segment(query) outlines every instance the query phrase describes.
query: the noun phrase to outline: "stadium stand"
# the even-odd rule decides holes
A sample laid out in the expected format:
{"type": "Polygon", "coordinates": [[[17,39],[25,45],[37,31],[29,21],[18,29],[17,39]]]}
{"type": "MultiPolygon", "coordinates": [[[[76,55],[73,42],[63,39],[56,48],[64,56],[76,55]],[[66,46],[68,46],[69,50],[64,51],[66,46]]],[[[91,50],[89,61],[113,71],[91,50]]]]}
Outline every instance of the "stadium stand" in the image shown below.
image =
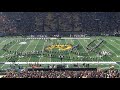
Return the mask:
{"type": "MultiPolygon", "coordinates": [[[[119,53],[120,51],[119,47],[120,41],[119,43],[120,29],[120,20],[119,22],[120,16],[120,12],[1,12],[0,15],[0,43],[1,47],[4,43],[4,46],[0,48],[0,78],[120,78],[120,72],[118,68],[120,63],[118,59],[116,59],[116,57],[120,57],[119,53]],[[48,48],[47,44],[43,45],[42,49],[38,50],[35,50],[37,46],[38,43],[39,43],[39,48],[44,42],[46,42],[52,46],[51,44],[54,44],[55,48],[52,48],[56,51],[51,50],[47,50],[44,48],[48,48]],[[44,63],[44,64],[31,64],[27,63],[32,59],[31,54],[35,58],[39,59],[38,63],[42,57],[45,57],[41,63],[44,63]],[[29,44],[28,46],[30,45],[33,40],[37,40],[40,41],[41,39],[41,42],[38,42],[33,51],[32,46],[34,46],[33,42],[29,51],[25,52],[25,51],[28,47],[24,44],[29,44]],[[64,51],[67,46],[67,45],[71,46],[73,48],[67,51],[64,51]],[[56,63],[60,63],[55,65],[49,64],[51,65],[46,64],[47,63],[54,63],[53,60],[56,60],[56,63]],[[14,50],[9,50],[13,45],[17,44],[14,50]],[[104,67],[103,63],[107,63],[107,69],[101,69],[104,67]],[[117,44],[115,46],[110,44],[109,45],[109,41],[115,43],[113,44],[117,44]],[[100,49],[102,45],[106,48],[108,48],[104,50],[100,49]],[[109,36],[113,38],[112,41],[108,40],[110,39],[106,37],[109,36]],[[79,39],[84,39],[83,41],[79,42],[78,38],[79,39]],[[99,70],[98,66],[102,63],[101,67],[99,70]],[[17,50],[23,45],[19,52],[17,50]],[[90,39],[91,36],[94,36],[95,38],[90,39]],[[62,47],[63,52],[59,52],[62,47]],[[78,62],[80,62],[83,64],[78,65],[78,62]],[[64,45],[61,45],[61,42],[64,42],[64,45]],[[99,55],[104,53],[103,57],[99,55]],[[118,37],[115,41],[114,37],[118,37]],[[50,59],[50,62],[46,60],[46,59],[50,59]],[[112,67],[108,65],[108,63],[113,66],[112,67]],[[22,60],[21,59],[22,57],[26,57],[22,60]],[[23,63],[21,64],[16,64],[16,62],[19,63],[23,63]],[[5,39],[2,41],[1,37],[5,39]],[[9,42],[5,40],[10,39],[9,42]],[[102,38],[98,36],[103,36],[103,38],[102,38]],[[67,38],[68,42],[65,42],[67,38]],[[103,45],[107,42],[107,45],[103,45]],[[90,55],[94,55],[91,58],[90,55]],[[109,55],[105,53],[110,53],[109,55]],[[65,58],[67,60],[64,62],[65,58]],[[89,64],[88,61],[92,63],[89,64]],[[53,40],[57,39],[57,41],[53,40]],[[21,49],[25,49],[24,51],[21,49]],[[110,57],[115,56],[112,58],[110,57]],[[12,37],[13,39],[10,38],[12,37]],[[65,40],[63,39],[66,38],[65,40]],[[70,44],[72,43],[73,45],[70,44]],[[110,49],[113,48],[112,50],[110,49]],[[5,54],[8,53],[7,55],[5,54]],[[60,61],[58,60],[61,59],[60,61]],[[68,64],[65,63],[67,62],[68,64]],[[95,64],[98,63],[100,64],[95,64]],[[2,68],[5,67],[4,69],[2,68]]],[[[33,63],[37,62],[37,60],[33,62],[33,63]]]]}
{"type": "Polygon", "coordinates": [[[69,32],[71,35],[73,32],[75,36],[75,33],[79,35],[81,34],[96,35],[108,34],[112,35],[114,34],[118,35],[119,31],[119,26],[118,28],[119,22],[118,20],[119,16],[119,12],[82,12],[59,12],[61,13],[52,12],[46,13],[48,12],[40,12],[42,13],[36,12],[5,12],[0,14],[0,21],[1,29],[0,31],[6,32],[6,34],[19,34],[20,36],[21,32],[23,35],[31,34],[35,34],[33,35],[39,34],[43,32],[45,32],[47,34],[52,35],[53,33],[55,34],[68,35],[69,32]],[[98,23],[100,28],[96,27],[98,26],[98,23]],[[96,31],[97,29],[97,33],[96,31]],[[65,33],[66,31],[67,33],[65,33]],[[100,19],[97,19],[98,18],[100,19]],[[5,22],[2,22],[3,21],[5,22]]]}
{"type": "Polygon", "coordinates": [[[64,70],[65,71],[59,70],[61,71],[57,70],[58,71],[53,70],[45,71],[47,70],[43,71],[44,70],[38,71],[39,70],[35,71],[34,70],[32,71],[28,71],[14,72],[8,72],[5,77],[4,75],[2,78],[120,78],[120,72],[117,70],[106,70],[102,71],[100,70],[96,71],[94,70],[90,71],[88,70],[84,71],[78,70],[79,71],[64,70]]]}

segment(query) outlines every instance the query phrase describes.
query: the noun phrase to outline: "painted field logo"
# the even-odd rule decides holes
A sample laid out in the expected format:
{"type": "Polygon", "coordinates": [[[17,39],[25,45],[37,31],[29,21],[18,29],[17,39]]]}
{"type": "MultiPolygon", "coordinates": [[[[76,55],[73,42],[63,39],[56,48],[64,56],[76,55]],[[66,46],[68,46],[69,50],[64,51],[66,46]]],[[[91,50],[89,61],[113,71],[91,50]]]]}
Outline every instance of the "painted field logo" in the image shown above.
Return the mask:
{"type": "Polygon", "coordinates": [[[69,44],[67,45],[51,45],[46,47],[45,50],[52,50],[57,49],[63,51],[72,49],[73,46],[69,44]]]}

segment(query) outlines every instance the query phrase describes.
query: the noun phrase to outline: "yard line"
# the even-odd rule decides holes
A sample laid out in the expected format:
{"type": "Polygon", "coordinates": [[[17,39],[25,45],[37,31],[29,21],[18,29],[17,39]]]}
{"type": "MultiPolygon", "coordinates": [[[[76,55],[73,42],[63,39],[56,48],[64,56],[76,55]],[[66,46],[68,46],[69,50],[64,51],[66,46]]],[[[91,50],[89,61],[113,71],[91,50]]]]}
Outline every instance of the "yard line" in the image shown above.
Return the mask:
{"type": "MultiPolygon", "coordinates": [[[[120,40],[115,38],[115,40],[120,42],[120,40]]],[[[116,41],[116,43],[117,43],[117,42],[116,41]]]]}
{"type": "MultiPolygon", "coordinates": [[[[22,45],[22,43],[17,50],[16,51],[20,50],[19,49],[22,45]]],[[[20,59],[19,58],[17,62],[19,62],[20,59]]],[[[27,40],[26,38],[25,43],[27,40]]]]}
{"type": "MultiPolygon", "coordinates": [[[[58,40],[57,38],[57,42],[60,44],[59,38],[58,40]]],[[[59,51],[58,49],[59,53],[61,52],[59,51]]]]}
{"type": "Polygon", "coordinates": [[[26,52],[27,49],[33,41],[32,39],[29,44],[23,52],[26,52]]]}
{"type": "MultiPolygon", "coordinates": [[[[15,44],[16,46],[17,41],[16,43],[12,45],[9,49],[11,49],[15,44]]],[[[6,51],[2,56],[7,53],[6,51]]],[[[12,40],[11,39],[11,41],[12,41],[12,40]]]]}
{"type": "MultiPolygon", "coordinates": [[[[43,58],[43,53],[45,45],[45,40],[44,43],[42,50],[42,54],[41,54],[43,58]]],[[[41,57],[40,55],[39,61],[40,63],[41,57]]]]}
{"type": "MultiPolygon", "coordinates": [[[[10,49],[14,46],[15,46],[17,42],[9,48],[10,49]]],[[[0,67],[2,68],[4,65],[4,64],[0,67]]],[[[8,52],[5,52],[2,56],[6,53],[8,52]]],[[[9,58],[7,61],[4,62],[8,62],[9,58]]]]}
{"type": "MultiPolygon", "coordinates": [[[[37,42],[35,47],[33,51],[35,50],[39,42],[39,39],[38,42],[37,42]]],[[[31,55],[28,61],[29,62],[31,58],[31,55]]]]}
{"type": "MultiPolygon", "coordinates": [[[[91,58],[89,53],[87,51],[82,44],[82,42],[81,44],[79,40],[78,39],[79,42],[82,46],[88,55],[90,59],[91,58]]],[[[85,40],[84,41],[85,43],[85,40]]],[[[92,61],[93,61],[93,60],[92,59],[92,61]]]]}
{"type": "MultiPolygon", "coordinates": [[[[16,51],[20,50],[19,49],[22,45],[22,43],[17,50],[16,51]]],[[[26,38],[25,43],[27,40],[26,38]]]]}
{"type": "MultiPolygon", "coordinates": [[[[115,63],[116,61],[114,59],[109,56],[107,57],[110,57],[115,63]]],[[[103,45],[106,46],[109,50],[113,51],[109,48],[108,48],[104,43],[103,45]]],[[[120,68],[120,65],[116,64],[119,66],[120,68]]]]}
{"type": "MultiPolygon", "coordinates": [[[[101,57],[99,58],[104,61],[101,57]]],[[[95,44],[97,45],[96,42],[95,44]]],[[[102,48],[102,50],[103,50],[103,49],[102,48]]]]}
{"type": "MultiPolygon", "coordinates": [[[[109,56],[107,57],[110,57],[115,63],[115,60],[109,56]]],[[[105,46],[110,50],[104,43],[103,45],[105,46]]],[[[116,64],[119,66],[120,68],[120,65],[116,64]]],[[[101,59],[101,58],[100,57],[100,59],[101,59]]],[[[103,61],[104,61],[104,60],[103,59],[103,61]]]]}
{"type": "MultiPolygon", "coordinates": [[[[9,39],[6,39],[4,40],[0,43],[1,44],[7,40],[9,39]]],[[[2,56],[4,55],[3,53],[2,56]]],[[[12,41],[12,40],[11,39],[11,41],[12,41]]]]}
{"type": "MultiPolygon", "coordinates": [[[[113,40],[113,42],[117,44],[119,47],[120,45],[120,44],[116,42],[113,40]]],[[[118,49],[119,51],[120,49],[120,48],[118,49]]]]}
{"type": "Polygon", "coordinates": [[[118,41],[120,41],[119,39],[115,39],[118,41]]]}
{"type": "MultiPolygon", "coordinates": [[[[59,44],[61,44],[61,41],[59,39],[56,41],[59,41],[59,44]]],[[[66,39],[65,38],[65,40],[66,40],[66,39]]],[[[60,52],[60,51],[59,50],[59,52],[60,52]]]]}
{"type": "MultiPolygon", "coordinates": [[[[104,61],[101,57],[100,59],[103,61],[104,61]]],[[[97,45],[96,42],[95,45],[97,45]]],[[[91,42],[91,39],[90,40],[91,42]]],[[[87,43],[88,43],[88,42],[87,41],[87,43]]]]}
{"type": "MultiPolygon", "coordinates": [[[[71,38],[71,43],[75,44],[74,43],[74,40],[72,39],[71,38]]],[[[76,47],[77,52],[79,53],[77,49],[76,47]]]]}
{"type": "Polygon", "coordinates": [[[29,44],[23,52],[26,52],[27,49],[33,41],[32,39],[29,44]]]}
{"type": "Polygon", "coordinates": [[[6,41],[8,39],[3,40],[0,38],[2,41],[0,44],[6,41]]]}
{"type": "MultiPolygon", "coordinates": [[[[52,45],[53,43],[53,38],[52,41],[50,44],[52,45]]],[[[50,63],[52,60],[51,59],[53,58],[50,57],[50,63]]],[[[48,46],[48,43],[47,44],[48,46]]],[[[50,55],[51,57],[51,54],[50,55]]]]}
{"type": "Polygon", "coordinates": [[[116,53],[104,44],[103,45],[105,46],[111,51],[114,53],[115,53],[116,56],[118,56],[116,53]]]}
{"type": "MultiPolygon", "coordinates": [[[[21,47],[22,43],[17,50],[16,50],[17,52],[20,47],[21,47]]],[[[1,67],[2,68],[5,64],[1,67]]],[[[8,61],[10,58],[7,60],[8,61]]],[[[19,61],[19,60],[18,59],[18,61],[19,61]]]]}
{"type": "MultiPolygon", "coordinates": [[[[32,40],[31,40],[29,44],[23,52],[27,52],[26,51],[30,44],[31,44],[32,40]]],[[[18,61],[20,60],[19,58],[18,61]]],[[[27,39],[26,38],[26,40],[27,40],[27,39]]]]}
{"type": "MultiPolygon", "coordinates": [[[[116,61],[109,56],[107,57],[110,57],[115,63],[116,61]]],[[[120,67],[120,65],[118,64],[116,65],[120,67]]]]}
{"type": "MultiPolygon", "coordinates": [[[[7,40],[9,40],[7,39],[5,40],[3,40],[0,44],[1,44],[7,40]]],[[[2,49],[1,47],[0,50],[2,49]]]]}
{"type": "MultiPolygon", "coordinates": [[[[116,61],[108,55],[108,57],[110,57],[115,63],[116,61]]],[[[103,45],[105,46],[110,50],[104,43],[103,45]]],[[[119,66],[120,68],[120,65],[116,64],[119,66]]]]}
{"type": "MultiPolygon", "coordinates": [[[[51,43],[52,45],[53,43],[53,38],[51,43]]],[[[50,56],[50,63],[52,61],[50,56]]]]}
{"type": "MultiPolygon", "coordinates": [[[[17,42],[9,48],[10,50],[17,42]]],[[[2,54],[2,56],[7,53],[8,52],[6,52],[2,54]]],[[[11,41],[14,40],[13,38],[11,41]]],[[[8,61],[8,60],[7,59],[7,61],[8,61]]]]}
{"type": "MultiPolygon", "coordinates": [[[[70,52],[68,51],[69,52],[69,56],[71,60],[72,63],[72,60],[70,56],[70,52]]],[[[67,44],[66,38],[65,40],[66,44],[67,44]]]]}
{"type": "MultiPolygon", "coordinates": [[[[114,46],[108,42],[108,43],[114,47],[118,50],[120,51],[120,49],[114,46]]],[[[115,44],[120,45],[113,40],[112,42],[117,43],[115,44]]]]}

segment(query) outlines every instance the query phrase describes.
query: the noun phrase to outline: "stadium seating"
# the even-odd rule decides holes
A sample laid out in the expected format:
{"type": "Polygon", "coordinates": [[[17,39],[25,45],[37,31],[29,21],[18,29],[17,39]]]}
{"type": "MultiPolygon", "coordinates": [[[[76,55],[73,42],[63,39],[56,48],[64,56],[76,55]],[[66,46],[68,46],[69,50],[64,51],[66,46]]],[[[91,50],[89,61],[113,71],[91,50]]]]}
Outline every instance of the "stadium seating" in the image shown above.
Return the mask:
{"type": "Polygon", "coordinates": [[[120,51],[119,46],[120,26],[119,28],[120,22],[119,23],[120,16],[120,12],[2,12],[0,15],[0,38],[1,42],[0,51],[0,67],[6,69],[0,70],[0,75],[4,73],[3,78],[120,78],[120,73],[118,68],[120,64],[119,59],[120,55],[119,54],[120,51]],[[104,67],[103,63],[107,62],[107,69],[102,70],[102,69],[98,70],[98,67],[104,67]],[[114,40],[112,46],[109,42],[111,38],[114,40]],[[21,65],[15,63],[20,60],[21,65]],[[108,63],[112,64],[112,67],[108,67],[108,63]],[[30,44],[30,50],[26,51],[25,52],[30,44]],[[56,64],[45,64],[48,63],[54,63],[54,60],[56,64]],[[76,39],[81,39],[83,38],[85,39],[80,41],[76,39]],[[34,64],[29,63],[30,59],[34,64]],[[41,62],[42,64],[35,63],[35,62],[41,62]],[[95,36],[91,39],[88,37],[95,36]],[[114,37],[118,37],[115,41],[114,37]],[[105,38],[110,35],[110,38],[105,38]],[[65,38],[68,38],[67,43],[65,38]],[[102,45],[105,47],[101,49],[102,45]],[[25,57],[24,60],[20,58],[25,57]],[[81,62],[80,66],[78,63],[81,62]],[[88,62],[93,64],[88,64],[88,62]],[[100,64],[102,66],[97,66],[100,64]],[[39,60],[42,58],[42,61],[39,60]],[[34,43],[30,43],[34,41],[34,43]],[[25,44],[29,43],[29,45],[25,44]],[[32,49],[34,46],[34,50],[32,49]],[[18,50],[20,47],[20,51],[18,50]],[[16,47],[13,46],[16,45],[16,47]]]}

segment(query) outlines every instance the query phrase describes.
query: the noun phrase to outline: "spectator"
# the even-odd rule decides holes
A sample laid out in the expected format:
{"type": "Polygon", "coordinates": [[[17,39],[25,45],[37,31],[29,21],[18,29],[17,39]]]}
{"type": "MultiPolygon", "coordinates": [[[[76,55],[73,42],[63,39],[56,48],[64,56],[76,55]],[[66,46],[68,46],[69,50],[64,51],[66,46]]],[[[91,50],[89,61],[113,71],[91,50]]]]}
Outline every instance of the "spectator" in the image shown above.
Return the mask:
{"type": "Polygon", "coordinates": [[[56,71],[52,70],[48,71],[44,71],[40,70],[42,71],[28,71],[14,72],[8,72],[5,74],[7,75],[2,78],[120,78],[120,72],[119,72],[116,70],[106,70],[108,71],[103,70],[101,71],[102,70],[94,71],[72,71],[68,70],[62,71],[56,71]]]}

